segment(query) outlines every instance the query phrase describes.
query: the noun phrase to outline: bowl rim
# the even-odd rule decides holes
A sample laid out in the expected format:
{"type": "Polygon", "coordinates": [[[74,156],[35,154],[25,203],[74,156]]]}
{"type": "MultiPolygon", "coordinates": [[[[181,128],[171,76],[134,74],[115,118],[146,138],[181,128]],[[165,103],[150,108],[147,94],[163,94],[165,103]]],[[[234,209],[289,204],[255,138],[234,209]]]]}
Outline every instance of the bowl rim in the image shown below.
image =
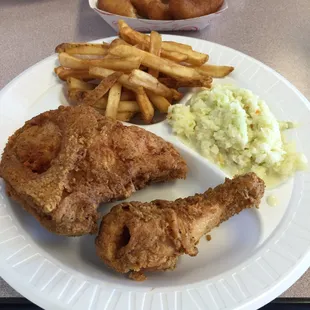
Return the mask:
{"type": "Polygon", "coordinates": [[[222,5],[219,10],[213,13],[196,17],[192,18],[185,19],[171,20],[153,20],[145,18],[139,18],[124,16],[112,13],[102,10],[100,10],[97,6],[97,4],[98,0],[88,0],[89,4],[90,7],[98,13],[102,15],[106,15],[119,17],[120,19],[124,19],[124,18],[132,20],[136,20],[147,23],[149,21],[153,23],[170,23],[174,22],[191,21],[195,21],[202,18],[209,16],[220,14],[226,10],[227,8],[228,10],[228,5],[227,0],[224,0],[222,5]]]}

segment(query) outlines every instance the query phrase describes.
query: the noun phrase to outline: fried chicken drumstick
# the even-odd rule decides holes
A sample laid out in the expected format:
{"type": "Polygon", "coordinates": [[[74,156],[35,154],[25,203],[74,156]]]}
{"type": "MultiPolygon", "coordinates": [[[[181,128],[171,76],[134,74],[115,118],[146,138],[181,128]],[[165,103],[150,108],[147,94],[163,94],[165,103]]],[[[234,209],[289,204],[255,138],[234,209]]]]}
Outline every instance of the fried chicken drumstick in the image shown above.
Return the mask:
{"type": "Polygon", "coordinates": [[[181,254],[197,255],[198,251],[196,246],[202,236],[208,232],[244,209],[254,207],[258,208],[265,189],[264,182],[253,173],[249,173],[231,180],[226,178],[225,183],[212,189],[208,189],[205,193],[174,201],[155,200],[149,203],[133,202],[122,203],[113,207],[111,211],[103,217],[99,233],[96,239],[96,249],[99,256],[108,266],[121,273],[134,272],[141,279],[143,271],[152,271],[174,269],[178,258],[181,254]]]}
{"type": "Polygon", "coordinates": [[[8,194],[17,201],[45,227],[52,232],[64,235],[75,236],[97,232],[97,207],[100,202],[107,202],[127,198],[135,191],[140,189],[151,183],[171,180],[186,177],[187,169],[186,163],[170,143],[143,129],[133,126],[125,126],[121,123],[103,116],[90,107],[80,106],[76,107],[64,107],[43,113],[26,122],[24,126],[15,132],[9,139],[4,151],[0,165],[0,175],[5,181],[8,194]]]}

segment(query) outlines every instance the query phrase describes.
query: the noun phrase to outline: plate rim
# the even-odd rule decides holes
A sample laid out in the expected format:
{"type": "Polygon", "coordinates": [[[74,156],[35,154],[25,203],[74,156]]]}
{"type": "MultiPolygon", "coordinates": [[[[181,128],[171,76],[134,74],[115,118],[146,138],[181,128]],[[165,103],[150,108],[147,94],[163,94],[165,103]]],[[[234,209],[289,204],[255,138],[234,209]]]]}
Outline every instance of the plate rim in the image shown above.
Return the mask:
{"type": "MultiPolygon", "coordinates": [[[[302,255],[284,276],[281,280],[277,280],[270,286],[268,286],[267,290],[262,291],[259,295],[249,299],[241,301],[239,305],[241,305],[232,309],[246,309],[250,306],[260,307],[272,300],[280,294],[301,277],[304,272],[309,268],[310,254],[310,249],[302,255]]],[[[170,35],[163,34],[163,38],[171,37],[180,38],[181,41],[188,40],[206,42],[210,44],[218,46],[218,47],[228,49],[244,57],[249,59],[273,74],[289,88],[295,92],[302,101],[309,111],[310,109],[310,104],[307,98],[292,84],[283,76],[275,70],[256,59],[244,53],[221,44],[202,39],[177,35],[170,35]]],[[[19,281],[11,281],[12,277],[12,273],[10,276],[10,271],[4,270],[1,263],[0,268],[2,278],[13,287],[18,287],[18,291],[20,292],[35,303],[41,306],[46,306],[46,299],[36,294],[33,294],[34,290],[24,285],[20,285],[19,281]]],[[[0,101],[3,95],[25,74],[45,62],[55,59],[57,54],[52,54],[29,67],[20,73],[1,89],[0,94],[0,101]]],[[[117,37],[115,36],[105,38],[91,41],[89,42],[99,42],[103,40],[112,40],[117,37]]],[[[62,305],[57,304],[58,309],[69,309],[66,307],[62,307],[62,305]]],[[[156,289],[152,292],[147,293],[155,294],[160,289],[156,289]]],[[[221,275],[218,275],[211,278],[215,279],[221,275]]],[[[197,284],[204,281],[198,281],[197,284]]]]}

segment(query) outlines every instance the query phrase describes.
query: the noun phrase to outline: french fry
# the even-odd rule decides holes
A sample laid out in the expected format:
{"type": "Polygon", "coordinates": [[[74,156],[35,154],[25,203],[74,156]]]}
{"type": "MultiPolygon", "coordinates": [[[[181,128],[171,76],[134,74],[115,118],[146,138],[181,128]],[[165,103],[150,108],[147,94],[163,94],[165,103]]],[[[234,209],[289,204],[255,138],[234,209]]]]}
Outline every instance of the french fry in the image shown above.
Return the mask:
{"type": "Polygon", "coordinates": [[[161,93],[164,96],[171,97],[171,92],[169,88],[165,86],[162,85],[156,78],[149,74],[143,71],[139,70],[133,70],[129,76],[129,81],[133,83],[134,85],[138,85],[152,91],[157,94],[161,93]]]}
{"type": "MultiPolygon", "coordinates": [[[[166,52],[180,53],[187,56],[186,60],[182,60],[191,64],[199,66],[205,63],[209,58],[207,54],[200,53],[192,50],[192,48],[188,45],[181,44],[179,43],[175,44],[175,41],[172,45],[170,41],[162,41],[162,50],[166,52]]],[[[132,45],[144,42],[144,44],[151,42],[149,36],[138,32],[128,26],[123,20],[119,20],[118,24],[119,28],[120,36],[127,42],[131,43],[132,45]]],[[[163,51],[162,55],[165,57],[163,51]]]]}
{"type": "Polygon", "coordinates": [[[164,59],[144,51],[138,49],[132,46],[123,45],[119,45],[109,50],[110,53],[121,57],[125,57],[129,55],[137,56],[142,58],[141,63],[148,67],[159,71],[175,78],[178,79],[178,78],[192,80],[200,80],[202,77],[202,75],[194,69],[189,67],[183,66],[166,59],[164,59]]]}
{"type": "MultiPolygon", "coordinates": [[[[93,75],[97,77],[98,78],[104,78],[114,73],[115,71],[108,69],[97,67],[90,67],[89,70],[90,75],[93,75]]],[[[130,75],[124,74],[119,78],[118,82],[128,89],[134,91],[139,85],[134,84],[129,81],[129,76],[130,75]]]]}
{"type": "Polygon", "coordinates": [[[139,68],[141,63],[141,57],[133,57],[109,59],[104,58],[102,59],[81,59],[73,56],[63,52],[59,54],[59,61],[61,66],[74,69],[89,69],[90,66],[102,67],[118,71],[130,71],[133,69],[139,68]]]}
{"type": "Polygon", "coordinates": [[[121,95],[121,96],[120,100],[123,101],[130,101],[135,100],[135,93],[129,90],[127,90],[123,88],[121,95]]]}
{"type": "Polygon", "coordinates": [[[114,39],[110,44],[109,48],[110,48],[120,45],[128,45],[128,43],[124,40],[120,38],[116,38],[118,39],[114,39]]]}
{"type": "MultiPolygon", "coordinates": [[[[139,49],[146,51],[150,51],[149,50],[148,44],[146,45],[142,43],[138,43],[140,44],[135,44],[134,46],[139,49]]],[[[129,44],[127,43],[127,45],[131,45],[129,44]]]]}
{"type": "Polygon", "coordinates": [[[157,79],[161,82],[161,83],[167,86],[167,87],[177,89],[183,87],[205,87],[210,88],[212,83],[212,78],[209,76],[207,76],[200,80],[191,80],[193,81],[185,80],[177,80],[173,78],[169,77],[165,77],[157,79]]]}
{"type": "MultiPolygon", "coordinates": [[[[188,57],[187,56],[187,55],[175,52],[167,51],[161,49],[161,54],[159,55],[163,58],[165,58],[173,61],[179,63],[186,61],[188,57]]],[[[140,43],[132,45],[137,48],[145,51],[149,51],[149,49],[150,43],[146,42],[144,43],[140,43]]],[[[127,43],[124,41],[127,45],[129,45],[131,44],[127,43]]],[[[121,45],[120,43],[119,45],[121,45]]]]}
{"type": "Polygon", "coordinates": [[[118,108],[120,101],[122,86],[120,83],[116,82],[111,88],[109,92],[107,105],[106,109],[105,116],[110,117],[113,119],[116,119],[118,108]]]}
{"type": "Polygon", "coordinates": [[[77,79],[73,77],[69,77],[67,80],[67,83],[68,89],[72,89],[87,90],[92,90],[97,86],[94,84],[88,83],[83,81],[79,79],[77,79]]]}
{"type": "Polygon", "coordinates": [[[147,124],[151,123],[152,120],[154,115],[154,110],[153,106],[150,101],[143,88],[144,87],[138,87],[136,91],[136,98],[138,105],[139,105],[142,117],[145,123],[147,124]]]}
{"type": "Polygon", "coordinates": [[[80,103],[83,101],[87,93],[87,91],[75,89],[69,89],[68,92],[68,97],[71,102],[79,104],[80,103]]]}
{"type": "Polygon", "coordinates": [[[65,53],[71,54],[92,55],[106,55],[108,51],[109,45],[110,44],[104,43],[100,44],[80,43],[62,43],[57,46],[55,50],[56,53],[67,52],[65,53]]]}
{"type": "Polygon", "coordinates": [[[94,103],[93,107],[97,108],[98,109],[105,109],[107,105],[108,98],[107,93],[106,95],[100,98],[94,103]]]}
{"type": "Polygon", "coordinates": [[[185,87],[211,87],[213,78],[225,77],[235,69],[229,66],[221,66],[205,64],[209,55],[195,51],[190,45],[171,41],[162,41],[161,35],[153,30],[150,35],[138,32],[127,25],[123,20],[119,20],[119,38],[115,39],[110,43],[103,42],[99,44],[85,43],[62,43],[55,48],[58,55],[60,66],[54,69],[57,76],[67,83],[68,99],[75,104],[84,104],[96,108],[102,115],[123,121],[129,121],[136,114],[140,112],[145,123],[151,123],[154,116],[154,108],[163,113],[167,113],[172,101],[181,99],[183,95],[177,89],[185,87]],[[91,80],[100,80],[100,84],[96,81],[87,83],[91,80]]]}
{"type": "MultiPolygon", "coordinates": [[[[118,107],[118,111],[116,112],[139,112],[140,110],[138,103],[135,101],[120,101],[118,107]]],[[[103,114],[105,114],[108,102],[107,96],[103,96],[105,97],[99,99],[95,104],[95,108],[96,107],[99,109],[103,110],[103,114]],[[105,100],[102,100],[103,99],[105,100]]]]}
{"type": "Polygon", "coordinates": [[[231,73],[234,69],[234,67],[228,66],[221,66],[205,64],[205,65],[198,67],[194,68],[201,74],[207,76],[211,76],[215,78],[221,78],[226,76],[231,73]]]}
{"type": "Polygon", "coordinates": [[[138,101],[120,101],[118,109],[118,112],[139,112],[140,110],[139,106],[137,102],[138,101]]]}
{"type": "MultiPolygon", "coordinates": [[[[116,118],[117,120],[122,121],[123,121],[127,122],[131,120],[137,112],[124,111],[122,112],[118,112],[116,118]]],[[[105,110],[100,108],[96,108],[96,109],[100,114],[105,115],[105,110]]]]}
{"type": "Polygon", "coordinates": [[[185,44],[172,41],[165,41],[166,43],[167,45],[167,43],[173,46],[174,46],[187,50],[192,50],[192,47],[189,45],[185,44]]]}
{"type": "Polygon", "coordinates": [[[119,112],[118,114],[117,112],[117,116],[116,119],[120,121],[130,121],[132,117],[137,113],[133,112],[119,112]]]}
{"type": "MultiPolygon", "coordinates": [[[[126,23],[121,20],[119,20],[119,28],[120,32],[119,34],[122,39],[128,44],[135,45],[139,48],[143,50],[149,50],[150,43],[150,39],[149,36],[143,34],[136,31],[129,27],[126,23]]],[[[168,59],[173,61],[178,62],[186,61],[188,57],[187,55],[173,51],[169,51],[163,50],[161,52],[161,56],[168,59]]]]}
{"type": "MultiPolygon", "coordinates": [[[[181,98],[182,94],[173,89],[169,89],[169,88],[162,84],[155,78],[147,73],[140,70],[133,70],[130,75],[124,74],[120,77],[118,81],[126,88],[135,92],[138,87],[142,86],[151,91],[155,94],[165,97],[170,98],[177,100],[181,98]]],[[[103,78],[113,73],[114,71],[108,69],[95,67],[91,67],[89,70],[90,74],[99,78],[103,78]]]]}
{"type": "MultiPolygon", "coordinates": [[[[152,31],[150,37],[150,45],[149,52],[157,56],[160,56],[161,52],[161,43],[162,41],[161,36],[158,32],[154,31],[152,31]]],[[[148,71],[148,73],[156,78],[158,78],[159,75],[159,71],[151,68],[148,71]]]]}
{"type": "MultiPolygon", "coordinates": [[[[161,54],[159,55],[163,58],[165,58],[173,61],[178,63],[186,61],[188,57],[187,56],[187,55],[175,52],[166,51],[161,49],[161,54]]],[[[134,45],[137,48],[145,51],[149,51],[149,49],[150,43],[147,42],[143,43],[134,44],[134,45]]],[[[128,43],[123,40],[127,45],[131,45],[128,43]]],[[[119,45],[121,45],[120,43],[119,45]]]]}
{"type": "Polygon", "coordinates": [[[102,79],[100,83],[94,90],[87,92],[82,102],[82,104],[88,105],[90,106],[94,106],[97,100],[103,97],[110,89],[116,82],[120,77],[123,74],[120,72],[115,72],[110,75],[102,79]]]}
{"type": "Polygon", "coordinates": [[[185,61],[191,64],[196,65],[198,66],[203,64],[208,61],[209,57],[207,54],[200,53],[187,48],[188,47],[184,47],[180,44],[172,44],[169,42],[163,41],[162,44],[162,49],[163,49],[168,52],[175,52],[179,53],[184,54],[188,57],[185,61]]]}
{"type": "Polygon", "coordinates": [[[94,59],[96,60],[106,58],[108,54],[104,56],[102,55],[87,55],[77,54],[73,54],[75,55],[71,55],[73,56],[80,59],[94,59]]]}
{"type": "Polygon", "coordinates": [[[121,58],[114,55],[110,54],[108,54],[103,57],[106,59],[119,59],[121,58]]]}
{"type": "Polygon", "coordinates": [[[170,102],[165,98],[161,96],[156,95],[148,91],[146,91],[148,97],[153,105],[154,106],[162,113],[167,113],[170,106],[170,102]]]}
{"type": "MultiPolygon", "coordinates": [[[[68,97],[70,101],[76,104],[82,104],[83,101],[86,95],[89,91],[80,90],[76,89],[69,89],[68,92],[68,97]]],[[[93,106],[94,107],[98,109],[105,109],[107,104],[107,95],[106,95],[101,98],[97,100],[93,106]]]]}
{"type": "Polygon", "coordinates": [[[162,84],[155,78],[151,75],[143,71],[135,69],[131,73],[129,77],[129,81],[136,85],[137,85],[141,86],[155,94],[171,99],[172,98],[177,100],[181,98],[182,96],[180,93],[175,90],[169,88],[162,84]]]}
{"type": "Polygon", "coordinates": [[[128,43],[132,45],[135,45],[140,44],[146,46],[148,49],[149,47],[150,40],[148,36],[143,34],[139,32],[134,30],[127,25],[123,20],[119,20],[118,22],[119,34],[120,38],[121,38],[128,43]]]}
{"type": "Polygon", "coordinates": [[[65,68],[61,66],[58,67],[54,69],[54,71],[61,80],[65,81],[70,77],[74,77],[78,79],[87,80],[91,80],[95,78],[89,74],[89,70],[86,69],[80,70],[68,68],[65,68]]]}
{"type": "MultiPolygon", "coordinates": [[[[187,55],[175,52],[167,51],[166,51],[162,49],[161,52],[161,57],[173,61],[177,63],[185,62],[187,59],[188,58],[187,55]]],[[[133,46],[137,48],[145,51],[149,51],[149,47],[150,43],[147,42],[143,43],[133,44],[133,46]]],[[[128,42],[127,45],[129,45],[128,42]]],[[[119,45],[121,45],[120,43],[119,45]]]]}
{"type": "Polygon", "coordinates": [[[178,63],[186,61],[188,58],[188,56],[184,54],[180,53],[174,52],[163,50],[162,49],[161,54],[162,57],[178,63]]]}
{"type": "MultiPolygon", "coordinates": [[[[179,87],[178,81],[176,79],[169,77],[159,77],[158,80],[163,84],[170,88],[178,89],[179,87]]],[[[200,81],[194,81],[196,82],[200,84],[200,81]]]]}

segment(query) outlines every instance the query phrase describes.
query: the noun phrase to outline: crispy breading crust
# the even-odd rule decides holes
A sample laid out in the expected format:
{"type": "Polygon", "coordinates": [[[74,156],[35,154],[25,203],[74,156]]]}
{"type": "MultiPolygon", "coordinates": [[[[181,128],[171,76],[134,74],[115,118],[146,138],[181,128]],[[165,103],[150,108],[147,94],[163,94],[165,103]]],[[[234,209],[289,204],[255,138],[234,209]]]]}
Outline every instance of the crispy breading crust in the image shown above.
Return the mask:
{"type": "Polygon", "coordinates": [[[64,107],[43,113],[26,122],[24,126],[15,132],[9,139],[4,151],[0,165],[0,175],[7,182],[7,191],[12,198],[20,202],[26,210],[36,217],[47,229],[58,234],[75,236],[97,232],[97,207],[100,202],[107,202],[127,198],[136,190],[140,189],[151,183],[166,181],[178,178],[185,178],[187,170],[187,165],[171,144],[153,134],[135,126],[125,126],[121,123],[102,116],[92,108],[83,106],[76,107],[64,107]]]}
{"type": "Polygon", "coordinates": [[[169,0],[169,8],[170,12],[174,19],[186,19],[198,17],[216,12],[223,4],[224,0],[169,0]]]}
{"type": "Polygon", "coordinates": [[[225,183],[212,189],[208,189],[205,193],[174,201],[155,200],[149,203],[133,202],[126,202],[113,207],[111,211],[103,217],[98,235],[96,239],[96,248],[98,256],[110,267],[121,273],[134,272],[153,271],[171,269],[175,268],[178,257],[184,253],[194,256],[198,253],[196,246],[202,236],[231,217],[247,208],[258,207],[264,193],[265,183],[253,173],[249,173],[231,180],[226,178],[225,183]]]}
{"type": "Polygon", "coordinates": [[[136,11],[135,7],[132,4],[130,0],[98,0],[98,8],[105,11],[123,16],[129,16],[127,17],[137,18],[136,11]]]}

